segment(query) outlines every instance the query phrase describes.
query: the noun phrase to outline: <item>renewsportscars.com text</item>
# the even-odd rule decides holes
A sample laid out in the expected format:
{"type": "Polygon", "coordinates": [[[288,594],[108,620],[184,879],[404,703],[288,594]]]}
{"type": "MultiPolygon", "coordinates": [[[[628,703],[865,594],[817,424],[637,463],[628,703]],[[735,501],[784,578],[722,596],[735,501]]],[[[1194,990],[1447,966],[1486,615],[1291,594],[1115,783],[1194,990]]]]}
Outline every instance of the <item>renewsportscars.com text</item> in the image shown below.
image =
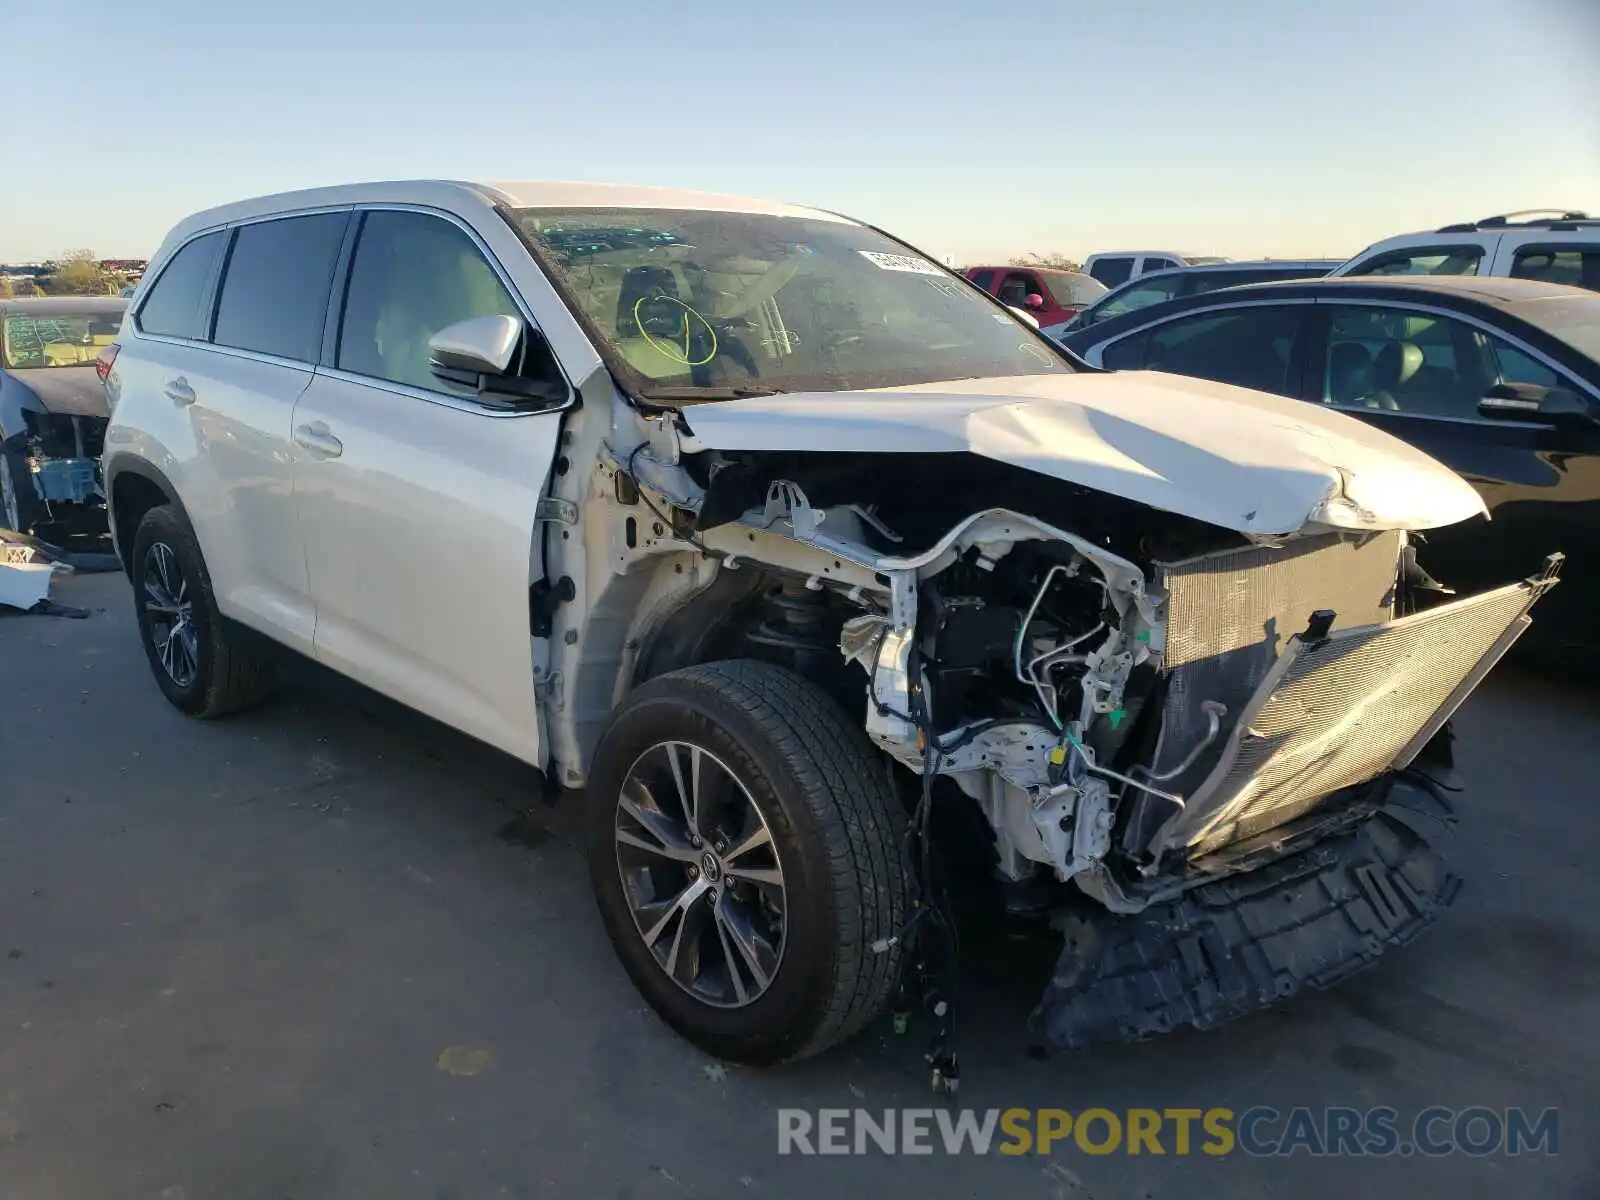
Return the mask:
{"type": "Polygon", "coordinates": [[[1427,1107],[1406,1118],[1393,1108],[1297,1107],[1285,1111],[1260,1105],[1237,1111],[1228,1108],[1106,1109],[945,1109],[778,1109],[778,1153],[785,1155],[945,1154],[954,1155],[1081,1153],[1091,1155],[1243,1155],[1267,1157],[1303,1154],[1315,1157],[1554,1155],[1559,1151],[1559,1110],[1427,1107]]]}

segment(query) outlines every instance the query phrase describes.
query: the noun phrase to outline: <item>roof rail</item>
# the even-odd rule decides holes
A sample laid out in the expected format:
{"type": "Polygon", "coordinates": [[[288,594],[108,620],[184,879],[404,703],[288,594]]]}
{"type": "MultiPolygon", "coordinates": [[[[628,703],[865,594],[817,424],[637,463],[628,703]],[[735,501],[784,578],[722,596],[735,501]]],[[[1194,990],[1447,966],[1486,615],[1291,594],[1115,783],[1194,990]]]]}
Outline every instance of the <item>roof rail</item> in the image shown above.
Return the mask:
{"type": "Polygon", "coordinates": [[[1529,225],[1548,225],[1563,222],[1594,220],[1585,211],[1560,208],[1522,210],[1486,217],[1472,222],[1458,223],[1442,227],[1436,232],[1445,233],[1469,233],[1481,230],[1506,228],[1514,224],[1529,225]]]}

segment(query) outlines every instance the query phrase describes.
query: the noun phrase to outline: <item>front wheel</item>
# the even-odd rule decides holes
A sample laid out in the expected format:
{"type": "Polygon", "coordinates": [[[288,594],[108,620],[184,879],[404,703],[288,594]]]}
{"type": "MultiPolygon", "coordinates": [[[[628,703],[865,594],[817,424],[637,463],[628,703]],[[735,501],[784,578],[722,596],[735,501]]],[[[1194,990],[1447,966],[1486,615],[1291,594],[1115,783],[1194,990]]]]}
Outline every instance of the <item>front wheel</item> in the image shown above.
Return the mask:
{"type": "Polygon", "coordinates": [[[900,977],[900,935],[907,919],[910,879],[905,857],[905,821],[881,756],[824,692],[795,673],[752,660],[701,664],[644,683],[617,711],[594,754],[595,767],[586,793],[587,847],[592,884],[607,932],[633,982],[665,1021],[687,1039],[721,1059],[756,1064],[790,1061],[817,1053],[855,1033],[882,1011],[900,977]]]}

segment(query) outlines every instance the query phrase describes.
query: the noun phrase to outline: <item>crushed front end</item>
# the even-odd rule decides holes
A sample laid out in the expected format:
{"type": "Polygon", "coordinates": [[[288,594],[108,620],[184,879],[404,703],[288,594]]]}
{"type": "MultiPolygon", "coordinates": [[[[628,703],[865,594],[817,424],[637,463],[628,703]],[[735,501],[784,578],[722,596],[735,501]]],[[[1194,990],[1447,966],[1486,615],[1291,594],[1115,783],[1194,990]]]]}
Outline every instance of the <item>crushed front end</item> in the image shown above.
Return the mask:
{"type": "Polygon", "coordinates": [[[843,662],[866,673],[864,724],[871,738],[924,785],[921,809],[939,794],[981,810],[993,842],[987,861],[1013,909],[1049,916],[1067,943],[1034,1019],[1040,1035],[1069,1048],[1144,1036],[1185,1024],[1210,1026],[1312,986],[1327,986],[1419,932],[1451,898],[1456,884],[1427,840],[1429,823],[1449,822],[1443,791],[1451,714],[1530,623],[1529,608],[1556,580],[1557,558],[1535,579],[1439,604],[1441,588],[1418,568],[1406,532],[1323,529],[1283,538],[1245,538],[1105,502],[1106,529],[1146,521],[1138,536],[1073,533],[1009,507],[979,510],[933,537],[897,531],[917,518],[875,505],[813,507],[800,481],[773,481],[763,504],[701,531],[707,548],[735,569],[748,562],[799,574],[783,604],[812,603],[813,631],[832,613],[843,662]]]}
{"type": "MultiPolygon", "coordinates": [[[[715,427],[717,405],[702,419],[723,445],[712,448],[669,415],[608,462],[594,493],[616,509],[610,553],[621,566],[693,545],[692,568],[659,575],[618,643],[637,679],[704,658],[761,656],[803,674],[831,694],[896,765],[908,809],[920,913],[901,934],[909,967],[904,1008],[920,1000],[947,1023],[957,876],[979,880],[1010,916],[1059,933],[1064,948],[1033,1017],[1037,1035],[1065,1048],[1139,1038],[1187,1024],[1207,1027],[1343,977],[1420,932],[1453,897],[1456,884],[1430,840],[1450,822],[1449,717],[1530,623],[1529,609],[1556,580],[1558,556],[1536,578],[1458,600],[1423,571],[1408,531],[1463,520],[1478,501],[1466,483],[1438,471],[1442,503],[1409,524],[1371,508],[1394,498],[1369,480],[1334,471],[1326,494],[1286,533],[1251,528],[1255,509],[1223,526],[1198,499],[1163,509],[1018,460],[920,450],[763,449],[803,441],[809,425],[715,427]],[[630,539],[633,488],[648,499],[660,541],[630,539]]],[[[953,1064],[941,1025],[930,1054],[937,1082],[953,1064]]],[[[1415,465],[1402,462],[1383,486],[1412,480],[1415,465]]]]}
{"type": "Polygon", "coordinates": [[[22,411],[23,428],[5,442],[26,469],[15,483],[30,490],[45,521],[76,526],[104,526],[105,501],[98,463],[103,452],[107,420],[101,416],[72,413],[53,413],[31,409],[22,411]]]}
{"type": "Polygon", "coordinates": [[[1250,548],[1167,565],[1162,573],[1170,613],[1166,653],[1157,677],[1162,716],[1149,770],[1133,772],[1143,783],[1160,779],[1162,791],[1122,792],[1127,808],[1118,847],[1083,883],[1106,907],[1080,906],[1058,917],[1067,944],[1034,1018],[1040,1035],[1066,1048],[1138,1039],[1188,1024],[1206,1028],[1285,999],[1305,987],[1329,987],[1419,934],[1454,897],[1458,884],[1429,840],[1454,820],[1439,779],[1448,767],[1445,722],[1530,623],[1529,609],[1556,580],[1558,556],[1535,579],[1400,616],[1410,558],[1400,534],[1357,539],[1324,536],[1279,549],[1250,548]],[[1235,715],[1212,722],[1208,704],[1235,715]]]}

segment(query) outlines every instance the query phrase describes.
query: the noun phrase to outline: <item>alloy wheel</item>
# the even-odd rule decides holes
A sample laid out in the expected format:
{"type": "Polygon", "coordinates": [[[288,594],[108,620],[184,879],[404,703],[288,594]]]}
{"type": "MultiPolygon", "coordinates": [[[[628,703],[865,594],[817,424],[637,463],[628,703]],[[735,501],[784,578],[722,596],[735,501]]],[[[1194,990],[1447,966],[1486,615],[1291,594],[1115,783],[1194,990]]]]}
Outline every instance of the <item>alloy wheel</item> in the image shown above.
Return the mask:
{"type": "Polygon", "coordinates": [[[188,582],[173,550],[165,542],[153,542],[145,554],[143,577],[143,606],[148,617],[149,639],[165,672],[177,687],[185,689],[193,685],[199,670],[199,636],[194,620],[193,603],[188,594],[188,582]]]}
{"type": "Polygon", "coordinates": [[[784,952],[787,905],[784,875],[770,828],[747,788],[721,759],[701,746],[678,740],[651,745],[631,766],[620,789],[614,827],[617,867],[635,926],[660,967],[682,990],[713,1007],[739,1008],[755,1002],[770,988],[784,952]]]}

